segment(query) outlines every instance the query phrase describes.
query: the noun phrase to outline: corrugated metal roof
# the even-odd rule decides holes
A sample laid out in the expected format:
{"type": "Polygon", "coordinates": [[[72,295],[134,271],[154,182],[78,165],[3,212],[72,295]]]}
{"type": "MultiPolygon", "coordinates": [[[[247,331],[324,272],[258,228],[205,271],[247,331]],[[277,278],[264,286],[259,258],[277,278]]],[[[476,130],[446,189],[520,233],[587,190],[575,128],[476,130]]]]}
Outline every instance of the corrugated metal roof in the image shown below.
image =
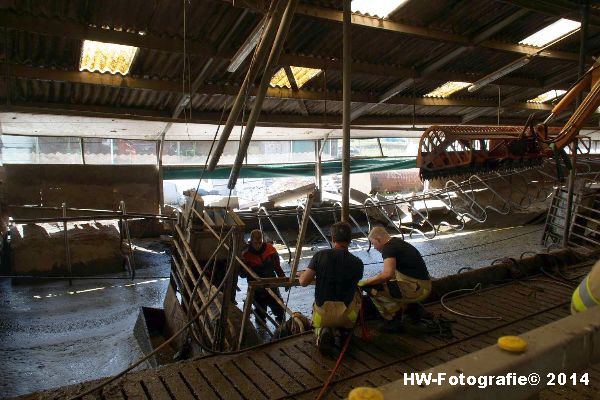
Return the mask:
{"type": "MultiPolygon", "coordinates": [[[[183,40],[183,2],[148,0],[92,0],[85,2],[75,0],[35,1],[8,0],[0,4],[0,9],[32,17],[144,34],[157,38],[183,40]]],[[[124,107],[169,114],[175,107],[181,95],[177,93],[25,78],[12,78],[11,83],[11,100],[17,102],[81,105],[103,107],[124,107]]],[[[391,21],[472,38],[521,9],[509,2],[490,0],[446,0],[430,1],[411,0],[387,18],[391,21]]],[[[352,57],[357,62],[414,69],[417,73],[459,48],[460,44],[427,39],[363,26],[354,26],[352,30],[352,57]]],[[[224,54],[233,54],[244,42],[261,19],[261,15],[219,0],[196,0],[187,4],[185,30],[188,39],[216,48],[220,46],[224,54]]],[[[77,71],[82,41],[61,37],[61,32],[46,35],[10,29],[8,33],[9,63],[63,71],[77,71]]],[[[284,54],[340,60],[342,56],[342,27],[339,22],[296,14],[284,48],[284,54]]],[[[182,53],[140,48],[129,74],[133,78],[167,80],[181,83],[182,79],[195,79],[210,60],[205,56],[190,56],[188,72],[182,53]]],[[[517,54],[488,48],[472,47],[437,70],[441,72],[481,76],[497,70],[518,58],[517,54]]],[[[576,79],[577,61],[539,57],[507,77],[535,80],[541,84],[559,76],[567,85],[576,79]]],[[[513,44],[559,18],[532,11],[490,36],[494,40],[513,44]]],[[[410,116],[414,112],[420,116],[439,115],[460,116],[474,109],[470,107],[412,106],[392,104],[381,104],[371,108],[364,116],[410,116]]],[[[407,78],[363,71],[352,75],[352,91],[376,98],[407,78]]],[[[210,66],[204,82],[237,87],[242,83],[249,59],[234,73],[227,72],[228,60],[219,60],[210,66]]],[[[342,91],[342,72],[336,69],[327,69],[324,73],[309,81],[303,89],[317,93],[342,91]]],[[[196,94],[191,103],[195,113],[219,113],[232,102],[232,95],[196,94]]],[[[263,115],[301,115],[303,111],[298,101],[268,97],[263,107],[263,115]]],[[[304,104],[311,115],[340,116],[341,102],[305,100],[304,104]]],[[[401,92],[401,96],[422,96],[441,84],[439,78],[432,79],[424,76],[408,86],[401,92]]],[[[497,98],[497,88],[488,86],[474,93],[461,92],[451,96],[478,100],[493,101],[497,98]]],[[[541,88],[502,85],[502,97],[540,92],[541,88]]],[[[303,4],[341,10],[341,0],[304,0],[303,4]]],[[[588,45],[592,53],[600,52],[600,35],[598,27],[591,27],[588,45]]],[[[577,52],[580,38],[574,36],[556,46],[556,50],[577,52]]],[[[504,115],[520,117],[521,111],[507,109],[504,115]]],[[[0,98],[6,98],[6,86],[0,84],[0,98]]]]}

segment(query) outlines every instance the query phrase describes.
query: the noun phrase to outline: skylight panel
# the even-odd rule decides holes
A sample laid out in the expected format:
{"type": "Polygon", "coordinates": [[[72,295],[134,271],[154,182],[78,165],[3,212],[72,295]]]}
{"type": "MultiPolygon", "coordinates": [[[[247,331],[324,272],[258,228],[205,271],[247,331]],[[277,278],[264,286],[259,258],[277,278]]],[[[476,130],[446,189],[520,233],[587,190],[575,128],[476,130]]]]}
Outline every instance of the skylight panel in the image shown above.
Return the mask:
{"type": "Polygon", "coordinates": [[[409,0],[352,0],[351,5],[351,11],[366,14],[377,16],[383,18],[387,17],[390,13],[400,6],[409,0]]]}
{"type": "Polygon", "coordinates": [[[528,45],[536,47],[542,47],[551,42],[579,28],[581,24],[579,22],[563,18],[531,35],[519,42],[519,44],[528,45]]]}
{"type": "MultiPolygon", "coordinates": [[[[299,89],[303,86],[309,81],[321,73],[322,70],[310,68],[291,66],[292,73],[299,89]]],[[[284,68],[282,68],[274,74],[270,82],[270,86],[275,87],[279,87],[292,88],[284,68]]]]}
{"type": "Polygon", "coordinates": [[[424,96],[425,97],[429,97],[446,98],[454,93],[459,91],[471,85],[472,84],[468,82],[464,82],[450,81],[440,86],[424,96]]]}
{"type": "Polygon", "coordinates": [[[123,75],[127,75],[139,48],[137,47],[93,41],[88,40],[84,40],[82,48],[79,70],[82,71],[86,70],[92,72],[109,72],[113,74],[119,73],[123,75]]]}
{"type": "Polygon", "coordinates": [[[527,102],[532,103],[537,103],[539,104],[547,102],[555,99],[565,94],[567,90],[551,90],[549,91],[544,93],[534,98],[527,101],[527,102]]]}

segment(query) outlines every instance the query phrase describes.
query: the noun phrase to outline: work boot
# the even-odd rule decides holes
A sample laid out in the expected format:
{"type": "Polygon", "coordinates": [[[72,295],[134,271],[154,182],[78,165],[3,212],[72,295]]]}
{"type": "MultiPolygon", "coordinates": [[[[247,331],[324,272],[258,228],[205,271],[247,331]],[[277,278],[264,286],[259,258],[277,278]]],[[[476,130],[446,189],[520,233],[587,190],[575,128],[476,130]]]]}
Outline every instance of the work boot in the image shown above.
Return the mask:
{"type": "Polygon", "coordinates": [[[380,330],[384,333],[399,333],[403,332],[404,328],[403,327],[403,319],[400,315],[400,317],[392,319],[393,320],[385,320],[383,325],[380,330]]]}
{"type": "Polygon", "coordinates": [[[321,329],[320,335],[317,338],[317,348],[319,349],[320,353],[326,356],[330,357],[334,357],[336,353],[335,338],[333,331],[329,328],[326,327],[321,329]]]}

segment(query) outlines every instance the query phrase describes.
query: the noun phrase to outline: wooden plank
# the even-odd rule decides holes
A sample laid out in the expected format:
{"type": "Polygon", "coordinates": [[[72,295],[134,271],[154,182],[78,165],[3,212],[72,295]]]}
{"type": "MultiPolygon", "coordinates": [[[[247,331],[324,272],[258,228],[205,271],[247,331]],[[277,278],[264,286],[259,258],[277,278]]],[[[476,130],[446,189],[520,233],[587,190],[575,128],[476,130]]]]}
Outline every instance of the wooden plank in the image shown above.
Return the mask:
{"type": "Polygon", "coordinates": [[[198,370],[217,392],[222,399],[232,400],[235,399],[245,399],[221,373],[216,367],[214,363],[211,364],[199,363],[196,366],[198,370]]]}
{"type": "Polygon", "coordinates": [[[274,381],[259,368],[247,357],[240,357],[235,360],[235,363],[238,369],[244,373],[252,382],[260,383],[261,388],[273,398],[279,398],[285,396],[287,393],[282,390],[274,381]]]}
{"type": "Polygon", "coordinates": [[[297,347],[293,345],[291,346],[287,346],[281,349],[287,357],[295,360],[306,370],[310,372],[321,382],[322,382],[326,379],[330,372],[330,368],[323,363],[322,362],[323,358],[313,358],[304,353],[297,347]]]}
{"type": "Polygon", "coordinates": [[[185,383],[174,368],[159,371],[159,376],[161,376],[162,380],[167,388],[174,396],[178,400],[196,400],[192,393],[191,394],[185,383]]]}
{"type": "Polygon", "coordinates": [[[148,399],[141,385],[139,380],[130,379],[127,377],[121,381],[121,386],[128,400],[143,400],[148,399]]]}
{"type": "MultiPolygon", "coordinates": [[[[321,365],[326,371],[326,376],[328,376],[335,364],[335,360],[325,356],[321,355],[314,344],[312,340],[310,341],[305,340],[296,344],[297,350],[308,358],[321,365]]],[[[342,363],[339,368],[339,376],[347,376],[352,374],[352,371],[349,371],[347,366],[342,363]]]]}
{"type": "Polygon", "coordinates": [[[278,348],[274,349],[274,350],[266,352],[265,355],[278,365],[292,377],[299,382],[302,386],[309,387],[322,384],[322,380],[320,380],[310,373],[303,367],[297,363],[278,348]]]}
{"type": "Polygon", "coordinates": [[[150,376],[145,377],[142,381],[142,385],[144,385],[147,391],[150,395],[152,400],[171,400],[171,397],[163,384],[157,375],[151,374],[147,374],[150,376]]]}
{"type": "Polygon", "coordinates": [[[305,388],[292,378],[275,363],[268,358],[263,354],[254,352],[251,357],[255,364],[267,375],[276,382],[288,393],[292,393],[303,390],[305,388]]]}
{"type": "Polygon", "coordinates": [[[179,371],[181,375],[184,380],[192,389],[194,394],[198,399],[205,400],[219,400],[218,396],[211,387],[202,376],[192,365],[192,363],[190,363],[179,367],[179,371]]]}
{"type": "Polygon", "coordinates": [[[244,396],[250,399],[264,399],[269,398],[259,389],[262,384],[262,381],[253,382],[238,369],[233,361],[230,361],[217,365],[223,375],[225,375],[244,396]]]}

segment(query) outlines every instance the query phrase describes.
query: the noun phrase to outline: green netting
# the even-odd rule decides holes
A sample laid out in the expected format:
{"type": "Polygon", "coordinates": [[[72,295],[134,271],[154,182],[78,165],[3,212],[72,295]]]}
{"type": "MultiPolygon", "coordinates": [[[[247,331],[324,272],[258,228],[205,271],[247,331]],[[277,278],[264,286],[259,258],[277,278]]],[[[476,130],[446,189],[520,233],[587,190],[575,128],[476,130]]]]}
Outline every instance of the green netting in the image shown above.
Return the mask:
{"type": "MultiPolygon", "coordinates": [[[[315,176],[315,163],[298,163],[296,164],[244,165],[240,174],[240,178],[260,178],[279,177],[302,176],[315,176]]],[[[351,160],[351,173],[372,172],[416,168],[416,158],[365,158],[351,160]]],[[[167,180],[174,179],[198,179],[202,171],[202,166],[164,166],[163,179],[167,180]]],[[[322,175],[340,174],[342,170],[341,160],[330,161],[322,162],[322,175]]],[[[218,167],[212,172],[205,171],[204,178],[211,179],[228,179],[231,171],[231,167],[218,167]]]]}

